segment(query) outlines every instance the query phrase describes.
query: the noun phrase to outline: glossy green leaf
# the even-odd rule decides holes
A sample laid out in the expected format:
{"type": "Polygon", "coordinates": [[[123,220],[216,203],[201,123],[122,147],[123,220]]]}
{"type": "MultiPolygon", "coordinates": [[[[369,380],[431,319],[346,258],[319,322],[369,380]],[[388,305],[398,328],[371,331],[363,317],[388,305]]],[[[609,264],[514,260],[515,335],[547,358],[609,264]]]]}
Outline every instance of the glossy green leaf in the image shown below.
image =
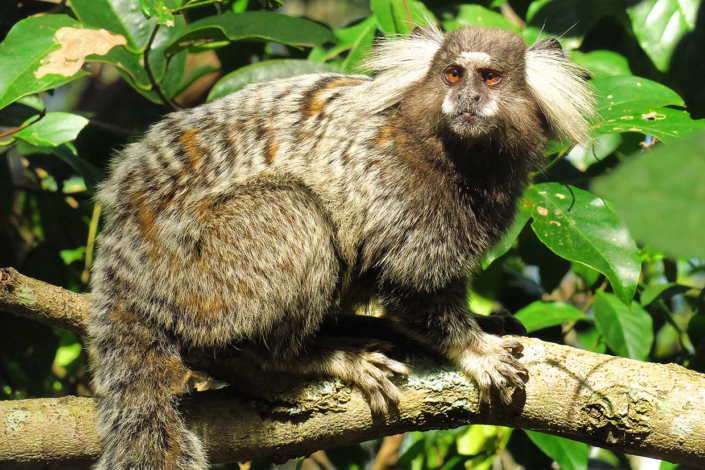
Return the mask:
{"type": "Polygon", "coordinates": [[[597,110],[602,120],[592,126],[597,133],[611,133],[638,132],[652,135],[664,141],[676,139],[705,128],[705,120],[692,120],[687,112],[679,109],[665,108],[665,106],[685,106],[682,98],[672,90],[660,84],[643,78],[630,76],[617,76],[592,80],[593,84],[596,88],[597,110]]]}
{"type": "Polygon", "coordinates": [[[607,349],[604,339],[594,324],[585,327],[581,324],[581,328],[575,328],[575,332],[578,339],[578,343],[575,347],[601,354],[605,353],[607,349]]]}
{"type": "Polygon", "coordinates": [[[457,15],[453,18],[443,21],[442,25],[445,30],[452,30],[464,25],[502,28],[508,30],[518,33],[520,29],[518,26],[504,18],[501,14],[478,5],[463,4],[459,6],[457,15]]]}
{"type": "Polygon", "coordinates": [[[656,284],[649,286],[647,286],[641,294],[640,299],[640,304],[645,307],[657,299],[669,299],[675,295],[685,293],[694,288],[690,286],[681,285],[674,283],[668,283],[664,284],[656,284]]]}
{"type": "MultiPolygon", "coordinates": [[[[54,147],[67,142],[74,140],[78,134],[88,123],[88,119],[75,114],[60,112],[51,112],[46,114],[43,118],[16,133],[15,137],[34,145],[54,147]]],[[[31,118],[30,122],[37,118],[31,118]]]]}
{"type": "Polygon", "coordinates": [[[235,41],[243,39],[273,41],[288,45],[307,47],[316,47],[324,44],[337,42],[335,35],[327,28],[311,21],[270,12],[249,11],[236,14],[228,13],[221,15],[208,17],[197,21],[189,25],[172,38],[166,50],[168,56],[173,55],[185,49],[207,43],[225,41],[235,41]]]}
{"type": "Polygon", "coordinates": [[[691,0],[642,0],[634,3],[627,10],[632,23],[632,27],[640,45],[651,59],[659,70],[663,72],[668,70],[672,53],[684,35],[691,32],[695,29],[696,17],[700,2],[691,0]]]}
{"type": "Polygon", "coordinates": [[[560,437],[533,431],[526,431],[526,433],[533,443],[543,451],[547,455],[557,462],[559,466],[562,470],[587,470],[589,451],[590,447],[586,444],[560,437]]]}
{"type": "Polygon", "coordinates": [[[573,53],[572,59],[578,64],[588,69],[593,73],[595,78],[602,78],[612,76],[632,76],[627,59],[623,56],[615,52],[606,50],[597,50],[584,54],[573,53]]]}
{"type": "MultiPolygon", "coordinates": [[[[86,25],[97,28],[102,28],[125,37],[130,48],[141,51],[147,44],[157,19],[146,19],[135,0],[72,0],[71,5],[77,17],[86,25]]],[[[186,53],[177,55],[167,62],[164,51],[166,47],[186,26],[182,15],[176,15],[173,27],[162,26],[155,37],[149,57],[149,64],[166,97],[173,97],[180,90],[185,70],[186,53]]],[[[152,85],[143,66],[143,55],[130,53],[124,47],[116,47],[103,56],[89,56],[88,60],[108,63],[114,65],[122,77],[141,94],[155,103],[161,103],[161,99],[151,89],[152,85]]],[[[177,4],[175,0],[160,0],[167,8],[176,8],[177,4]]]]}
{"type": "Polygon", "coordinates": [[[252,83],[303,74],[309,73],[326,72],[333,72],[342,73],[342,70],[334,66],[328,64],[303,60],[285,59],[260,62],[243,67],[225,76],[217,82],[210,92],[208,98],[209,102],[237,91],[252,83]]]}
{"type": "Polygon", "coordinates": [[[535,301],[517,312],[515,316],[526,328],[529,333],[534,331],[553,326],[561,325],[563,321],[569,321],[588,320],[589,318],[579,310],[573,306],[562,302],[551,302],[535,301]]]}
{"type": "Polygon", "coordinates": [[[533,217],[532,228],[540,240],[554,252],[565,259],[582,263],[601,272],[609,279],[613,289],[621,301],[629,305],[634,295],[640,272],[640,259],[639,252],[625,225],[604,201],[586,191],[573,187],[568,188],[557,183],[543,183],[534,186],[526,191],[525,196],[533,205],[533,217]]]}
{"type": "Polygon", "coordinates": [[[593,312],[596,326],[603,336],[609,348],[620,356],[640,360],[647,360],[654,341],[653,330],[653,322],[651,316],[635,300],[631,305],[631,309],[625,305],[613,294],[602,292],[598,292],[593,307],[593,312]]]}
{"type": "Polygon", "coordinates": [[[597,99],[596,110],[604,117],[605,113],[613,112],[620,113],[626,110],[641,110],[671,105],[684,107],[683,99],[675,92],[662,84],[640,77],[630,76],[615,76],[595,79],[590,82],[596,89],[595,98],[597,99]]]}
{"type": "Polygon", "coordinates": [[[159,24],[173,25],[175,20],[173,15],[165,4],[163,0],[140,0],[140,4],[141,10],[145,18],[150,18],[155,17],[159,24]]]}
{"type": "Polygon", "coordinates": [[[49,15],[27,18],[14,25],[0,46],[0,57],[2,61],[0,68],[0,109],[24,96],[59,86],[87,74],[81,71],[71,76],[67,76],[56,74],[48,74],[38,78],[35,73],[43,64],[49,54],[61,48],[54,38],[56,32],[63,27],[81,27],[80,23],[65,15],[49,15]]]}
{"type": "Polygon", "coordinates": [[[342,64],[341,68],[347,72],[352,72],[364,56],[372,47],[377,27],[377,20],[374,15],[352,28],[347,28],[335,31],[336,36],[342,44],[350,45],[347,49],[348,54],[342,64]]]}
{"type": "Polygon", "coordinates": [[[517,238],[531,216],[532,212],[532,207],[530,202],[522,200],[519,205],[515,219],[512,225],[509,229],[503,236],[498,243],[493,246],[486,254],[482,262],[482,268],[485,269],[495,260],[507,252],[514,244],[517,238]]]}
{"type": "Polygon", "coordinates": [[[336,65],[338,65],[347,72],[355,71],[357,65],[363,57],[365,53],[371,49],[377,27],[377,18],[373,15],[354,26],[333,30],[339,42],[337,45],[328,48],[324,47],[313,48],[307,59],[317,62],[324,62],[332,60],[341,54],[347,51],[347,55],[344,59],[337,61],[336,65]]]}
{"type": "Polygon", "coordinates": [[[422,2],[414,0],[370,0],[370,6],[378,21],[379,27],[385,34],[398,34],[405,35],[410,33],[414,27],[426,25],[430,22],[435,24],[435,17],[422,2]]]}
{"type": "Polygon", "coordinates": [[[595,182],[592,187],[595,192],[609,199],[626,222],[636,239],[664,252],[673,257],[705,258],[705,244],[702,237],[705,232],[705,186],[702,179],[705,174],[705,131],[686,139],[660,146],[652,152],[645,152],[595,182]]]}

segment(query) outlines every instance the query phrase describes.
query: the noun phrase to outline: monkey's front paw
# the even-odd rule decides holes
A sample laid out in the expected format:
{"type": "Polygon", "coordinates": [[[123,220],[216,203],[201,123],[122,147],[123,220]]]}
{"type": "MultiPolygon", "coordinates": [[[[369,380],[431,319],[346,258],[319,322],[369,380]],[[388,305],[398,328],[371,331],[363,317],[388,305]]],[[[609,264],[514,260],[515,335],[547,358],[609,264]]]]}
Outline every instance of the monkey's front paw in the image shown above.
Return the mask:
{"type": "Polygon", "coordinates": [[[483,334],[475,344],[457,354],[457,361],[467,376],[478,385],[481,402],[489,402],[491,388],[497,389],[503,403],[507,404],[511,403],[512,390],[509,388],[524,389],[524,384],[528,379],[528,371],[514,356],[520,354],[524,347],[515,339],[483,334]]]}
{"type": "Polygon", "coordinates": [[[395,405],[399,403],[400,396],[398,388],[389,378],[389,373],[407,378],[409,372],[405,365],[388,357],[384,352],[388,347],[385,343],[370,341],[363,344],[360,348],[353,351],[342,351],[343,357],[339,359],[337,366],[339,372],[338,376],[342,379],[354,383],[368,399],[372,412],[378,414],[386,411],[390,403],[395,405]]]}

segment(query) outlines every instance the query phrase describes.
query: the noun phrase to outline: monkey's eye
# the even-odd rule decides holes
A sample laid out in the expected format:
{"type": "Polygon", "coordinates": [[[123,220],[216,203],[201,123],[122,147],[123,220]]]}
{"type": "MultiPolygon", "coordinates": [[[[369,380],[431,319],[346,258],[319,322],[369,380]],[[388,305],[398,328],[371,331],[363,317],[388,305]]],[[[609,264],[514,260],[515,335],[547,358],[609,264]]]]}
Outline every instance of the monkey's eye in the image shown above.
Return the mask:
{"type": "Polygon", "coordinates": [[[444,72],[444,79],[448,85],[454,85],[459,81],[462,76],[462,69],[456,66],[451,66],[446,68],[444,72]]]}
{"type": "Polygon", "coordinates": [[[500,75],[494,72],[487,72],[483,74],[483,79],[487,85],[493,86],[498,84],[501,80],[502,79],[500,75]]]}

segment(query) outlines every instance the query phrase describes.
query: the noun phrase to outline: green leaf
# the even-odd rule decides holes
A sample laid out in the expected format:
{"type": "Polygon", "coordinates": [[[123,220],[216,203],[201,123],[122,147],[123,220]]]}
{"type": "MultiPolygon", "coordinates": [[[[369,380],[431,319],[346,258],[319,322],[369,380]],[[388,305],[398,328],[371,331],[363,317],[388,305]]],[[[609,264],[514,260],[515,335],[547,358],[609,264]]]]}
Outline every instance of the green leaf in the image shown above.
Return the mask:
{"type": "Polygon", "coordinates": [[[598,50],[583,54],[575,53],[570,57],[578,64],[589,69],[593,73],[595,78],[602,78],[612,76],[632,76],[627,59],[623,56],[615,52],[606,50],[598,50]]]}
{"type": "Polygon", "coordinates": [[[377,18],[373,15],[354,27],[334,31],[336,36],[340,40],[341,44],[349,45],[348,49],[348,54],[342,64],[341,68],[348,72],[352,71],[362,59],[366,53],[371,49],[377,27],[377,18]]]}
{"type": "Polygon", "coordinates": [[[430,23],[436,23],[435,17],[422,2],[414,0],[371,0],[370,5],[371,9],[378,21],[379,28],[386,34],[397,34],[406,35],[410,33],[414,27],[427,25],[430,23]]]}
{"type": "Polygon", "coordinates": [[[671,56],[683,36],[693,31],[695,27],[697,12],[700,5],[700,1],[658,0],[644,0],[634,3],[627,10],[632,23],[632,28],[641,46],[660,71],[664,72],[668,71],[671,56]]]}
{"type": "Polygon", "coordinates": [[[647,360],[654,340],[653,331],[653,322],[651,316],[634,300],[631,305],[631,309],[626,306],[616,297],[611,293],[598,292],[593,306],[593,310],[596,326],[603,336],[609,348],[620,356],[640,360],[647,360]]]}
{"type": "MultiPolygon", "coordinates": [[[[159,22],[156,18],[146,19],[134,0],[72,0],[71,5],[76,15],[84,24],[97,28],[102,28],[125,37],[130,48],[140,50],[146,46],[154,27],[159,22]]],[[[168,64],[164,52],[166,47],[185,27],[185,21],[182,15],[177,15],[174,19],[174,27],[161,27],[154,40],[149,57],[150,66],[165,95],[171,99],[179,90],[185,70],[186,53],[172,57],[168,64]]],[[[89,56],[88,60],[113,64],[121,76],[136,90],[151,101],[162,104],[157,92],[151,91],[152,85],[143,66],[143,56],[134,54],[122,47],[116,47],[103,56],[89,56]]],[[[160,0],[167,8],[176,8],[177,4],[175,0],[160,0]]]]}
{"type": "Polygon", "coordinates": [[[48,59],[49,54],[60,49],[61,45],[55,40],[55,33],[60,29],[65,27],[80,28],[80,23],[65,15],[49,15],[27,18],[14,25],[0,46],[0,56],[2,63],[0,70],[0,109],[24,96],[59,86],[88,74],[82,70],[70,76],[51,73],[37,78],[36,72],[48,59]]]}
{"type": "Polygon", "coordinates": [[[459,6],[457,17],[443,21],[442,25],[445,30],[452,30],[464,25],[501,28],[518,33],[521,29],[516,25],[508,21],[500,14],[479,5],[474,5],[464,4],[459,6]]]}
{"type": "Polygon", "coordinates": [[[334,34],[339,39],[339,44],[329,48],[321,47],[314,48],[308,56],[308,60],[319,62],[325,62],[333,59],[344,52],[348,52],[346,58],[340,61],[340,67],[348,72],[353,71],[366,52],[371,49],[377,27],[377,21],[376,16],[372,15],[360,23],[351,27],[334,30],[334,34]]]}
{"type": "Polygon", "coordinates": [[[573,187],[568,188],[557,183],[543,183],[534,186],[526,191],[525,196],[533,205],[533,217],[532,228],[540,240],[554,252],[565,259],[582,263],[603,273],[610,281],[613,289],[621,301],[629,305],[634,295],[640,272],[640,259],[639,252],[625,225],[605,202],[586,191],[573,187]]]}
{"type": "Polygon", "coordinates": [[[684,107],[684,102],[680,96],[668,87],[641,77],[629,76],[615,76],[595,79],[590,82],[596,89],[595,98],[597,99],[596,110],[604,117],[605,113],[612,112],[620,113],[626,110],[641,110],[672,105],[684,107]]]}
{"type": "Polygon", "coordinates": [[[165,4],[163,0],[140,0],[140,5],[143,15],[148,19],[154,17],[156,17],[159,24],[174,25],[174,17],[165,4]]]}
{"type": "Polygon", "coordinates": [[[500,241],[489,250],[482,261],[482,268],[485,269],[496,259],[500,257],[508,251],[514,244],[517,238],[531,216],[532,212],[531,210],[532,206],[528,201],[521,200],[519,205],[515,219],[512,225],[509,229],[503,236],[500,241]]]}
{"type": "Polygon", "coordinates": [[[579,310],[571,305],[561,302],[551,302],[535,301],[515,314],[516,318],[521,321],[529,333],[534,331],[553,326],[561,325],[562,321],[569,321],[588,320],[589,318],[579,310]]]}
{"type": "Polygon", "coordinates": [[[637,240],[665,252],[672,257],[705,258],[705,244],[702,237],[705,232],[705,186],[702,181],[705,174],[705,132],[667,145],[661,145],[651,153],[644,153],[619,167],[611,173],[595,181],[592,186],[593,190],[613,202],[618,212],[624,219],[637,240]]]}
{"type": "MultiPolygon", "coordinates": [[[[88,123],[88,119],[81,116],[69,113],[57,112],[49,112],[42,119],[19,131],[15,135],[16,139],[21,139],[33,145],[55,147],[61,144],[74,140],[78,134],[88,123]]],[[[35,116],[27,121],[36,120],[35,116]]]]}
{"type": "Polygon", "coordinates": [[[672,90],[660,84],[643,78],[630,76],[618,76],[592,80],[592,84],[596,87],[597,110],[602,120],[593,126],[596,132],[602,134],[611,133],[638,132],[652,135],[664,141],[676,139],[705,128],[705,120],[692,120],[686,111],[663,107],[667,106],[685,106],[682,98],[672,90]]]}
{"type": "Polygon", "coordinates": [[[581,171],[586,171],[588,167],[606,157],[616,150],[622,144],[622,137],[618,134],[605,134],[596,137],[593,141],[574,146],[567,157],[571,164],[581,171]]]}
{"type": "Polygon", "coordinates": [[[533,431],[526,430],[525,432],[532,442],[547,455],[557,462],[559,466],[562,470],[587,470],[589,451],[590,447],[586,444],[560,437],[533,431]]]}
{"type": "Polygon", "coordinates": [[[275,60],[260,62],[243,67],[225,76],[217,82],[210,92],[207,101],[212,101],[244,88],[247,84],[308,73],[327,72],[343,72],[338,68],[328,64],[304,60],[286,59],[275,60]]]}
{"type": "Polygon", "coordinates": [[[674,283],[667,283],[665,284],[658,284],[647,286],[641,294],[640,299],[640,304],[645,307],[657,299],[669,299],[675,295],[685,293],[694,288],[690,286],[681,285],[674,283]]]}
{"type": "Polygon", "coordinates": [[[317,47],[329,42],[333,43],[337,42],[334,34],[327,28],[311,21],[270,12],[250,11],[236,14],[228,13],[221,15],[208,17],[197,21],[189,25],[171,40],[165,52],[168,57],[185,49],[212,42],[244,40],[242,39],[273,41],[288,45],[307,47],[317,47]]]}

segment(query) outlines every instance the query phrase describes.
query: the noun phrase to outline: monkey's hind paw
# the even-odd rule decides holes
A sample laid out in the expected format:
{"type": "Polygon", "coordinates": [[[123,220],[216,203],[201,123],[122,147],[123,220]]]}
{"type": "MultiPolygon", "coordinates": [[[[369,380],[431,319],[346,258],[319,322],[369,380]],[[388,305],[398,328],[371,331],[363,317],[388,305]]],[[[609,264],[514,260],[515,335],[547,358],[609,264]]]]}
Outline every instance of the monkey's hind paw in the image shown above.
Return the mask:
{"type": "Polygon", "coordinates": [[[523,346],[515,339],[483,334],[481,338],[474,344],[459,353],[458,363],[468,377],[473,380],[478,387],[481,402],[489,403],[490,399],[490,393],[493,388],[497,390],[503,403],[508,404],[512,401],[513,388],[523,390],[528,379],[528,370],[514,356],[521,353],[523,346]]]}
{"type": "Polygon", "coordinates": [[[409,373],[408,368],[400,362],[389,358],[384,352],[389,347],[383,342],[367,341],[358,349],[351,351],[343,351],[342,356],[337,359],[338,364],[334,366],[337,371],[337,376],[356,385],[368,399],[373,414],[380,414],[387,411],[389,404],[397,405],[400,400],[400,394],[398,388],[389,378],[390,373],[407,379],[409,373]]]}

